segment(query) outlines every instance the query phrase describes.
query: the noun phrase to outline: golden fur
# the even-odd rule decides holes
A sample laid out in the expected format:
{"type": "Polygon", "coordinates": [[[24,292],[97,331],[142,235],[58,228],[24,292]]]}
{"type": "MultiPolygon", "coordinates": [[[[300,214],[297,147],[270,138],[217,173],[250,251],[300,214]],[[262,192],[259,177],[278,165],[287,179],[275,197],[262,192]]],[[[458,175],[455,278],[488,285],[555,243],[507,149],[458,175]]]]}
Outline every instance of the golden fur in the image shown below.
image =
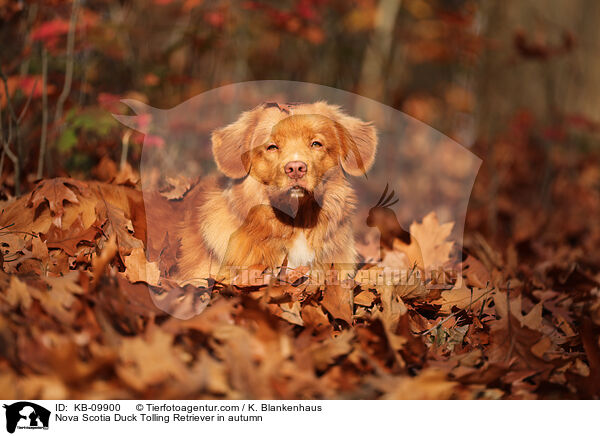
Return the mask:
{"type": "Polygon", "coordinates": [[[258,264],[273,268],[281,266],[286,259],[289,267],[308,266],[314,269],[329,270],[332,265],[354,265],[356,256],[350,218],[356,204],[356,197],[347,179],[347,174],[360,177],[369,169],[374,159],[377,142],[376,129],[370,124],[345,114],[336,106],[320,102],[283,107],[275,104],[265,104],[242,114],[237,121],[214,132],[212,136],[213,154],[218,168],[229,180],[226,186],[214,179],[206,180],[189,193],[194,205],[188,208],[177,234],[181,241],[180,278],[186,280],[225,276],[230,268],[238,269],[258,264]],[[305,163],[304,177],[294,179],[286,173],[286,164],[291,161],[305,163]]]}

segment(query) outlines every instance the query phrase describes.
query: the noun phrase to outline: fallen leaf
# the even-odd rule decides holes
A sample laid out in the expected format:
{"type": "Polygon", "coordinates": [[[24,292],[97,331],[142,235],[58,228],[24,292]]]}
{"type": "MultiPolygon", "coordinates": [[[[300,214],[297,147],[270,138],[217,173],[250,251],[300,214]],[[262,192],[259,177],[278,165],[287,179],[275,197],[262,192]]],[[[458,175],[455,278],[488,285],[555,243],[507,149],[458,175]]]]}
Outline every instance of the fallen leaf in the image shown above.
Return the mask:
{"type": "Polygon", "coordinates": [[[172,379],[186,379],[188,371],[178,356],[178,353],[173,345],[173,336],[160,330],[156,327],[151,327],[145,335],[131,338],[124,338],[118,352],[120,363],[116,368],[119,376],[125,383],[140,391],[151,385],[155,385],[166,382],[172,379]]]}
{"type": "Polygon", "coordinates": [[[42,290],[35,288],[29,288],[33,298],[39,301],[45,311],[62,323],[68,325],[72,324],[78,313],[73,306],[81,302],[75,297],[84,293],[84,291],[78,283],[79,272],[74,271],[62,277],[45,277],[44,280],[49,285],[49,290],[42,290]]]}
{"type": "Polygon", "coordinates": [[[52,221],[56,227],[61,227],[62,217],[64,214],[64,203],[67,202],[78,204],[79,200],[76,194],[76,190],[82,195],[88,195],[90,192],[86,183],[71,179],[63,178],[41,180],[28,198],[27,206],[37,210],[41,205],[47,204],[53,217],[52,221]]]}
{"type": "Polygon", "coordinates": [[[316,330],[320,330],[323,328],[330,326],[328,317],[320,306],[309,305],[305,305],[301,311],[301,315],[305,325],[313,327],[316,330]]]}
{"type": "Polygon", "coordinates": [[[456,394],[457,383],[453,381],[448,380],[446,374],[441,371],[433,369],[427,369],[415,377],[406,377],[391,378],[382,380],[382,388],[384,388],[386,393],[384,394],[383,399],[390,400],[447,400],[453,398],[456,394]]]}
{"type": "Polygon", "coordinates": [[[22,311],[28,309],[31,305],[32,300],[31,295],[28,289],[27,284],[21,281],[15,276],[11,276],[10,280],[10,284],[8,288],[5,292],[5,298],[7,302],[10,306],[14,308],[21,307],[22,311]]]}
{"type": "Polygon", "coordinates": [[[354,298],[354,302],[355,304],[367,307],[371,306],[376,297],[374,293],[364,290],[357,294],[354,298]]]}
{"type": "Polygon", "coordinates": [[[161,195],[162,195],[169,200],[179,200],[183,198],[186,193],[190,190],[191,186],[191,181],[185,177],[180,176],[176,177],[167,177],[166,180],[168,184],[166,188],[160,190],[161,195]]]}
{"type": "Polygon", "coordinates": [[[134,248],[129,256],[124,256],[124,261],[126,269],[125,272],[126,277],[133,283],[140,282],[144,282],[154,286],[158,286],[160,277],[160,273],[157,262],[150,262],[147,260],[145,252],[143,248],[134,248]]]}
{"type": "Polygon", "coordinates": [[[105,230],[105,234],[109,237],[115,234],[117,246],[123,255],[129,254],[134,249],[143,247],[143,242],[132,235],[133,229],[131,220],[125,216],[125,211],[118,207],[107,202],[102,194],[100,194],[102,199],[96,206],[96,211],[99,217],[106,219],[105,230]]]}
{"type": "Polygon", "coordinates": [[[350,325],[352,324],[353,316],[353,294],[352,289],[337,285],[329,285],[323,292],[323,299],[321,303],[324,308],[335,318],[341,319],[345,321],[350,325]]]}
{"type": "Polygon", "coordinates": [[[47,244],[48,248],[58,248],[63,250],[70,256],[76,256],[79,249],[79,244],[84,243],[90,246],[93,246],[93,242],[100,232],[101,223],[97,222],[97,224],[84,229],[82,220],[79,218],[66,230],[57,227],[53,224],[47,234],[43,235],[47,244]]]}
{"type": "Polygon", "coordinates": [[[454,223],[439,224],[436,214],[433,211],[424,217],[422,223],[413,222],[410,227],[411,243],[408,245],[399,240],[394,240],[394,250],[398,250],[404,252],[408,257],[410,265],[416,265],[427,271],[433,270],[442,266],[450,260],[450,254],[455,243],[447,240],[454,226],[454,223]]]}
{"type": "Polygon", "coordinates": [[[441,292],[441,297],[431,303],[441,305],[440,313],[451,313],[454,306],[458,309],[468,309],[474,312],[478,312],[486,299],[486,294],[490,299],[495,294],[486,289],[479,289],[475,288],[471,289],[466,286],[463,278],[460,275],[457,279],[453,289],[441,292]]]}
{"type": "Polygon", "coordinates": [[[350,352],[353,348],[352,343],[354,339],[354,333],[346,330],[342,332],[337,336],[316,344],[311,349],[311,353],[314,365],[319,370],[323,370],[334,363],[336,359],[350,352]]]}

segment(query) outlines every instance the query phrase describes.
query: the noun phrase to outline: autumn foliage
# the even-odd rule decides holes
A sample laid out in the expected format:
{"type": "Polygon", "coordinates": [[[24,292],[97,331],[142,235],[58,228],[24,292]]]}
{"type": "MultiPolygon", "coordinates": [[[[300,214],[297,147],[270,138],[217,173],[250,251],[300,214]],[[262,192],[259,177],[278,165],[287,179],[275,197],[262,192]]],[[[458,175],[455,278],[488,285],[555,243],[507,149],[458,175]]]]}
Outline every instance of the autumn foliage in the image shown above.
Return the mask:
{"type": "MultiPolygon", "coordinates": [[[[384,285],[374,279],[382,266],[366,265],[357,273],[355,287],[316,285],[302,278],[307,271],[291,271],[277,277],[264,277],[260,265],[250,271],[258,282],[253,286],[218,284],[212,292],[191,285],[179,286],[165,278],[169,268],[164,251],[153,261],[147,260],[144,249],[145,213],[140,192],[132,187],[131,173],[121,185],[63,179],[44,180],[29,194],[3,207],[1,295],[3,356],[1,380],[6,398],[421,398],[434,399],[595,397],[599,389],[599,351],[597,337],[600,305],[593,300],[596,279],[580,266],[547,261],[528,272],[504,258],[480,238],[463,261],[450,258],[449,224],[440,224],[432,214],[410,228],[420,238],[423,257],[443,265],[447,273],[435,288],[418,279],[408,284],[384,285]],[[460,262],[463,274],[451,276],[460,262]]],[[[410,254],[397,239],[396,248],[410,254]]],[[[176,242],[168,240],[163,250],[176,242]]]]}

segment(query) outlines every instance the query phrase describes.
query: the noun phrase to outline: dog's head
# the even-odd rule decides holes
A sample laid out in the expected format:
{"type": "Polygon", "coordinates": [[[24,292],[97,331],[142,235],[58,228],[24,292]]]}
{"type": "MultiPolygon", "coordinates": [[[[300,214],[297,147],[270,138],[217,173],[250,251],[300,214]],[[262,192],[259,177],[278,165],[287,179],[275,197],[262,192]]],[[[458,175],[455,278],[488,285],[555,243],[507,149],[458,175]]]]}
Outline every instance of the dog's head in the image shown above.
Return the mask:
{"type": "Polygon", "coordinates": [[[267,195],[271,198],[278,197],[301,198],[307,195],[313,196],[329,180],[342,174],[342,170],[349,174],[357,176],[365,174],[373,163],[377,142],[376,129],[370,124],[345,114],[337,107],[321,102],[311,104],[294,105],[293,111],[275,104],[265,104],[242,114],[236,122],[214,132],[212,136],[213,152],[218,168],[226,175],[232,178],[242,178],[249,175],[263,184],[267,195]]]}

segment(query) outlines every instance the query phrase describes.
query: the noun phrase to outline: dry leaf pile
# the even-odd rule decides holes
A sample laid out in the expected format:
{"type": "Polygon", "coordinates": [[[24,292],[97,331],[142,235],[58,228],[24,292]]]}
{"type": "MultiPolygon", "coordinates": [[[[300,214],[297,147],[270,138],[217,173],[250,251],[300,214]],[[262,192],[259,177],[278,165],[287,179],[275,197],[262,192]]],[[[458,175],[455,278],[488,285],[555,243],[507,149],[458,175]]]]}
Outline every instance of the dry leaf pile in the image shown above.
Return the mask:
{"type": "MultiPolygon", "coordinates": [[[[147,246],[145,213],[141,196],[128,177],[111,185],[61,178],[41,181],[31,193],[2,207],[0,238],[0,390],[2,398],[87,399],[116,398],[408,399],[599,398],[600,388],[600,293],[597,266],[577,263],[572,252],[547,252],[538,263],[517,264],[517,247],[500,254],[478,235],[471,237],[463,259],[451,259],[450,223],[441,224],[430,214],[410,229],[419,239],[424,262],[442,266],[445,270],[434,287],[419,280],[410,284],[385,285],[372,281],[382,265],[364,265],[353,287],[321,286],[302,279],[304,271],[290,271],[278,277],[264,277],[260,265],[250,272],[263,282],[255,286],[217,285],[212,292],[190,285],[180,286],[166,278],[175,266],[176,243],[167,233],[161,246],[147,246]],[[460,265],[462,274],[452,274],[460,265]]],[[[185,200],[189,185],[176,180],[172,188],[155,197],[175,206],[185,200]]],[[[411,259],[415,247],[398,241],[394,249],[411,259]]]]}

